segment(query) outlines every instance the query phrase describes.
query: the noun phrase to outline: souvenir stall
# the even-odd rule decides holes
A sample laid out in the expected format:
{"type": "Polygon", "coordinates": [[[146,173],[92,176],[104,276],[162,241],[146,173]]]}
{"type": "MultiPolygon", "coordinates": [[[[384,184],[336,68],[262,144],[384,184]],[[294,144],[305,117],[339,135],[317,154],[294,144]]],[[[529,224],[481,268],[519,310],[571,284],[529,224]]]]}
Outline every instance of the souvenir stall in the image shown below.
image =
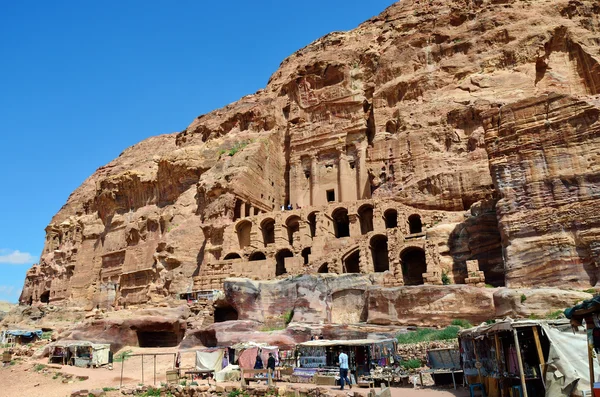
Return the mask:
{"type": "Polygon", "coordinates": [[[361,340],[316,340],[300,343],[297,347],[297,355],[298,367],[294,371],[293,375],[298,377],[299,381],[311,382],[315,375],[321,377],[339,377],[339,369],[338,360],[339,354],[343,351],[348,354],[350,374],[356,378],[369,375],[372,368],[379,366],[387,366],[398,361],[395,356],[396,348],[396,339],[377,340],[363,339],[361,340]]]}
{"type": "Polygon", "coordinates": [[[110,349],[110,344],[100,344],[84,341],[78,341],[76,342],[56,343],[50,347],[49,358],[49,363],[59,363],[65,365],[73,365],[79,367],[98,367],[104,365],[109,364],[111,356],[110,349]]]}
{"type": "Polygon", "coordinates": [[[37,340],[41,339],[43,333],[42,330],[5,330],[1,338],[3,340],[2,344],[24,344],[31,343],[37,340]]]}
{"type": "Polygon", "coordinates": [[[566,367],[570,365],[564,351],[569,349],[572,344],[576,342],[577,336],[572,334],[568,322],[564,320],[549,321],[527,320],[515,321],[509,319],[491,324],[485,324],[459,332],[459,344],[464,375],[468,383],[474,387],[485,388],[486,394],[491,397],[510,396],[551,396],[570,395],[561,393],[549,393],[552,386],[570,375],[566,375],[566,367]]]}

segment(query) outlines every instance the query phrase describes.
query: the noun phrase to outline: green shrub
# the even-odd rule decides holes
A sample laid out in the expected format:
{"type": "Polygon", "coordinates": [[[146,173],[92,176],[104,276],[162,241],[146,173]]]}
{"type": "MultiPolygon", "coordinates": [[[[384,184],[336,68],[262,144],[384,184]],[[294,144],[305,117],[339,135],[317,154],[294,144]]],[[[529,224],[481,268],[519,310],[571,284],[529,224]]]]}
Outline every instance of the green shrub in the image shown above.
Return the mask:
{"type": "Polygon", "coordinates": [[[422,365],[420,360],[416,359],[412,359],[407,361],[402,361],[400,362],[400,366],[404,367],[406,369],[416,369],[421,368],[422,365]]]}
{"type": "Polygon", "coordinates": [[[485,284],[485,288],[495,288],[493,285],[489,284],[485,284]]]}
{"type": "Polygon", "coordinates": [[[229,392],[227,397],[247,397],[249,396],[248,393],[242,390],[239,389],[235,389],[229,392]]]}
{"type": "MultiPolygon", "coordinates": [[[[141,397],[160,397],[161,395],[161,390],[160,388],[156,388],[150,387],[147,391],[142,394],[141,393],[141,397]]],[[[171,395],[171,393],[167,394],[170,395],[171,395]]]]}
{"type": "Polygon", "coordinates": [[[234,146],[228,151],[228,155],[230,156],[234,156],[235,154],[246,147],[249,143],[248,141],[242,141],[234,144],[234,146]]]}
{"type": "Polygon", "coordinates": [[[431,329],[426,328],[411,332],[397,335],[397,339],[399,344],[409,344],[422,342],[429,341],[434,341],[455,339],[460,329],[458,326],[451,325],[441,330],[437,330],[431,329]]]}
{"type": "Polygon", "coordinates": [[[115,356],[113,361],[116,362],[122,362],[131,356],[131,355],[133,351],[131,350],[127,350],[115,356]]]}
{"type": "Polygon", "coordinates": [[[43,332],[41,338],[43,340],[47,340],[51,339],[52,333],[52,331],[45,331],[47,332],[43,332]]]}
{"type": "Polygon", "coordinates": [[[118,390],[117,388],[109,387],[104,387],[101,389],[105,392],[113,391],[118,390]]]}
{"type": "Polygon", "coordinates": [[[441,280],[443,284],[443,285],[447,285],[451,284],[451,281],[449,277],[447,272],[446,271],[442,271],[441,280]]]}
{"type": "Polygon", "coordinates": [[[525,294],[521,294],[520,299],[522,304],[523,303],[527,300],[527,298],[525,294]]]}
{"type": "Polygon", "coordinates": [[[46,365],[42,364],[36,364],[34,367],[34,371],[39,372],[45,369],[46,367],[46,365]]]}
{"type": "Polygon", "coordinates": [[[583,292],[595,295],[596,293],[596,289],[594,288],[588,288],[590,289],[583,290],[583,292]]]}
{"type": "Polygon", "coordinates": [[[563,310],[558,310],[556,311],[547,313],[544,316],[545,319],[557,319],[562,318],[564,313],[563,310]]]}
{"type": "Polygon", "coordinates": [[[282,318],[287,326],[292,320],[294,315],[294,309],[287,311],[286,312],[282,314],[282,318]]]}
{"type": "Polygon", "coordinates": [[[464,329],[472,328],[473,326],[471,323],[466,320],[460,319],[456,319],[452,321],[451,324],[452,325],[458,326],[464,329]]]}

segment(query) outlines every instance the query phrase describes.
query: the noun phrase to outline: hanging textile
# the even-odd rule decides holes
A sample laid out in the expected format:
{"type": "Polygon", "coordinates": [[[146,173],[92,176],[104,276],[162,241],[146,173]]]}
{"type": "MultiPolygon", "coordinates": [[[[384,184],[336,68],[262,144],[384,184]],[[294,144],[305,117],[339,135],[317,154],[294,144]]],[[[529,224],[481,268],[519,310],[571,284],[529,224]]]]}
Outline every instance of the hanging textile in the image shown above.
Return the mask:
{"type": "Polygon", "coordinates": [[[216,372],[222,370],[223,354],[223,350],[219,350],[211,352],[201,351],[196,351],[196,368],[199,370],[213,370],[216,372]]]}

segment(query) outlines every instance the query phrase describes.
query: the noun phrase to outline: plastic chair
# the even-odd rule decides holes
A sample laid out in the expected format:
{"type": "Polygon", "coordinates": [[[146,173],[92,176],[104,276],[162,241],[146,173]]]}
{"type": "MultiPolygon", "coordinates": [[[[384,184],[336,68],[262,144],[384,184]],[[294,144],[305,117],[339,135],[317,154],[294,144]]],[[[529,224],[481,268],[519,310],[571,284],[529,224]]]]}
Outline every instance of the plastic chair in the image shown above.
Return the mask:
{"type": "Polygon", "coordinates": [[[482,383],[470,383],[469,386],[470,393],[470,397],[474,397],[475,389],[478,388],[479,388],[483,397],[487,397],[486,394],[484,386],[482,383]]]}

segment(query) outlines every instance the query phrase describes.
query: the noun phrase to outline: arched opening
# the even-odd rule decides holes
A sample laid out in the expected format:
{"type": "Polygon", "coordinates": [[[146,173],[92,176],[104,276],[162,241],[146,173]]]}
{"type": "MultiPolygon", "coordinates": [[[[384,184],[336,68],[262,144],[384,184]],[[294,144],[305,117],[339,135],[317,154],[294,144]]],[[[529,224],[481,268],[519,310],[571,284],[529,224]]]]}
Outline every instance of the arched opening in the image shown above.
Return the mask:
{"type": "Polygon", "coordinates": [[[273,244],[275,241],[275,221],[271,218],[267,218],[261,223],[261,227],[263,238],[263,240],[265,247],[269,244],[273,244]]]}
{"type": "Polygon", "coordinates": [[[237,231],[240,249],[244,249],[246,247],[250,245],[251,234],[252,224],[250,221],[241,221],[236,227],[236,231],[237,231]]]}
{"type": "Polygon", "coordinates": [[[388,244],[388,240],[386,236],[380,235],[376,235],[371,240],[370,245],[374,267],[374,272],[384,272],[389,270],[388,244]]]}
{"type": "Polygon", "coordinates": [[[361,206],[358,210],[358,214],[360,221],[361,230],[361,234],[366,234],[374,230],[373,223],[373,205],[368,204],[361,206]]]}
{"type": "Polygon", "coordinates": [[[308,215],[307,219],[309,223],[310,232],[311,238],[314,238],[316,235],[316,212],[313,212],[308,215]]]}
{"type": "Polygon", "coordinates": [[[332,218],[334,222],[335,235],[337,238],[348,237],[350,236],[349,222],[348,213],[347,209],[343,208],[337,208],[332,214],[332,218]]]}
{"type": "Polygon", "coordinates": [[[50,299],[50,291],[46,291],[40,295],[40,302],[45,303],[49,303],[50,299]]]}
{"type": "Polygon", "coordinates": [[[292,246],[294,245],[294,241],[295,239],[299,239],[300,221],[300,217],[295,215],[293,215],[286,220],[286,225],[288,232],[288,240],[290,245],[292,246]]]}
{"type": "Polygon", "coordinates": [[[328,267],[328,263],[325,263],[321,265],[318,270],[318,273],[324,274],[329,272],[328,267]]]}
{"type": "Polygon", "coordinates": [[[234,210],[233,221],[235,221],[241,218],[241,208],[242,204],[241,200],[237,199],[236,198],[234,210]]]}
{"type": "Polygon", "coordinates": [[[404,285],[421,285],[424,283],[423,274],[427,271],[426,256],[423,249],[415,247],[408,247],[400,254],[404,281],[404,285]]]}
{"type": "Polygon", "coordinates": [[[357,250],[352,253],[345,258],[344,263],[344,267],[345,273],[360,273],[359,261],[360,259],[360,252],[361,251],[357,250]]]}
{"type": "Polygon", "coordinates": [[[289,250],[287,249],[283,249],[278,252],[277,253],[275,257],[276,259],[276,276],[282,275],[287,273],[287,270],[285,266],[285,258],[292,257],[293,257],[293,253],[289,250]]]}
{"type": "Polygon", "coordinates": [[[232,321],[238,320],[238,313],[234,308],[230,306],[224,307],[216,307],[213,314],[215,323],[219,322],[232,321]]]}
{"type": "Polygon", "coordinates": [[[386,228],[396,228],[398,225],[397,219],[398,215],[396,210],[394,209],[388,209],[384,214],[386,228]]]}
{"type": "Polygon", "coordinates": [[[307,247],[302,250],[301,254],[304,260],[304,265],[307,265],[309,262],[309,256],[311,253],[311,247],[307,247]]]}
{"type": "Polygon", "coordinates": [[[410,234],[419,233],[423,232],[422,231],[422,223],[420,215],[416,214],[412,214],[414,215],[409,216],[408,221],[410,234]]]}
{"type": "Polygon", "coordinates": [[[234,252],[227,254],[224,258],[224,260],[230,260],[237,259],[241,259],[241,257],[238,253],[234,252]]]}
{"type": "Polygon", "coordinates": [[[257,252],[253,252],[249,257],[249,261],[253,261],[266,260],[266,257],[264,253],[259,251],[255,251],[257,252]]]}

